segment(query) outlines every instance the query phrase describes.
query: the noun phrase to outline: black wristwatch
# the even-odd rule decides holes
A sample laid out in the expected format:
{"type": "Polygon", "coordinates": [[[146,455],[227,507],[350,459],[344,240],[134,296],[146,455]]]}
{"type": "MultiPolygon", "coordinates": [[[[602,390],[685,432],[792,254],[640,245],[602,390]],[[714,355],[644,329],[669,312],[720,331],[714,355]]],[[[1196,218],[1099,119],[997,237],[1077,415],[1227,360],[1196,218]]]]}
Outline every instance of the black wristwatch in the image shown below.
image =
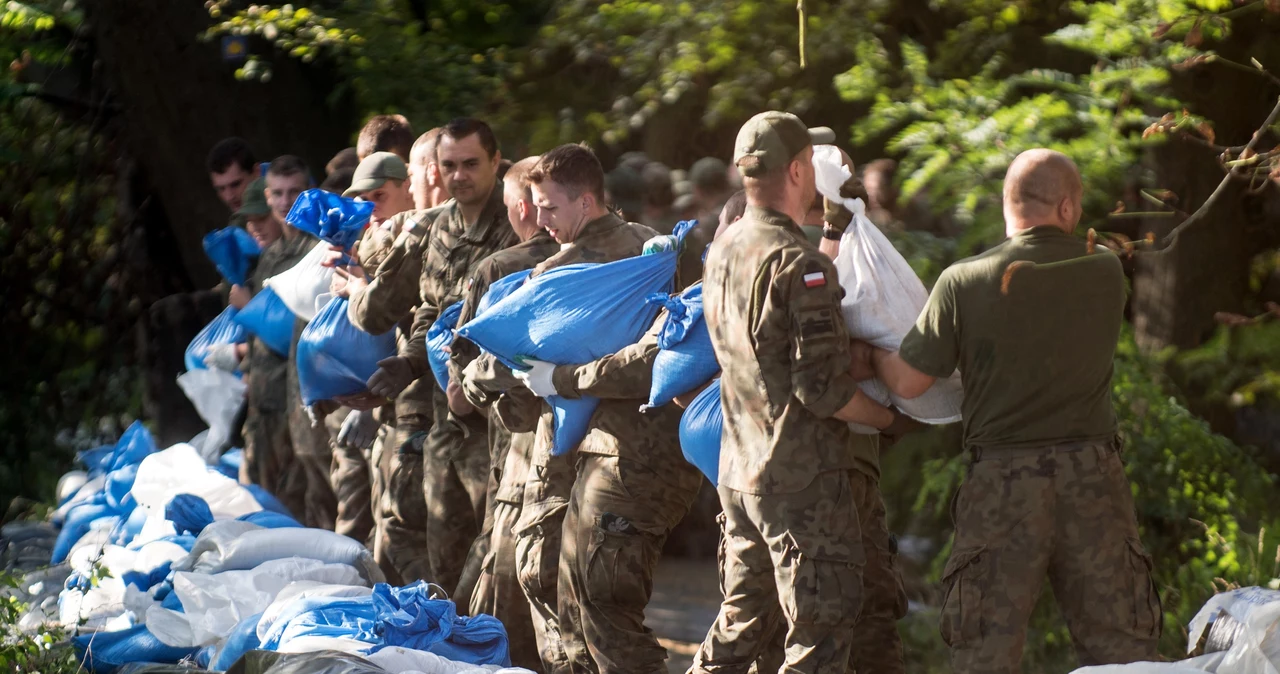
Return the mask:
{"type": "Polygon", "coordinates": [[[829,240],[838,241],[843,237],[844,232],[835,228],[828,224],[824,224],[822,232],[822,237],[829,240]]]}

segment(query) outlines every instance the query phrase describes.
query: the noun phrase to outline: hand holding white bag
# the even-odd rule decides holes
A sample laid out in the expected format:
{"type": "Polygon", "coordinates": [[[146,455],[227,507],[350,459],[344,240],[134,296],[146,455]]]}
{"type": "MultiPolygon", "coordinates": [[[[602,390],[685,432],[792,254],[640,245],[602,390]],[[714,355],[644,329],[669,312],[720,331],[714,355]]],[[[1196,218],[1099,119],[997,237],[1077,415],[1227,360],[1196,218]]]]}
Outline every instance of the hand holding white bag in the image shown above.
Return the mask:
{"type": "MultiPolygon", "coordinates": [[[[853,219],[840,242],[840,250],[834,262],[845,296],[841,304],[842,314],[851,337],[867,342],[878,348],[896,352],[903,338],[912,328],[928,300],[928,293],[912,268],[887,238],[865,215],[865,205],[861,199],[845,199],[840,196],[840,187],[852,176],[843,164],[837,147],[815,146],[813,162],[818,191],[828,198],[841,204],[853,214],[853,219]]],[[[893,404],[902,412],[919,421],[930,424],[952,423],[961,419],[962,390],[960,377],[958,373],[946,379],[940,379],[921,396],[908,400],[894,394],[879,380],[870,380],[859,383],[864,393],[881,404],[893,404]]],[[[852,423],[851,428],[860,433],[876,433],[876,429],[852,423]]]]}
{"type": "Polygon", "coordinates": [[[301,319],[308,322],[317,314],[316,302],[320,295],[329,293],[334,269],[323,265],[332,251],[331,244],[321,241],[294,266],[265,280],[264,285],[271,288],[294,314],[301,319]]]}

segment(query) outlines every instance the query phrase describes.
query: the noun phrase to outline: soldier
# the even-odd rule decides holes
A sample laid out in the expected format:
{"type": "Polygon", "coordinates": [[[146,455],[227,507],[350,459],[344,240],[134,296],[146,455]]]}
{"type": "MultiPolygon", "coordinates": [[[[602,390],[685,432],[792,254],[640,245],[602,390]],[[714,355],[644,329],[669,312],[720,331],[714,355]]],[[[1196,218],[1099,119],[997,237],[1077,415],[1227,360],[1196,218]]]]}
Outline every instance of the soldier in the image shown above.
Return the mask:
{"type": "MultiPolygon", "coordinates": [[[[518,582],[515,565],[515,540],[512,530],[520,515],[525,477],[540,405],[528,392],[518,388],[498,395],[477,397],[478,406],[487,415],[491,471],[488,486],[485,525],[470,553],[460,585],[476,584],[470,603],[470,615],[489,614],[498,618],[507,630],[512,664],[536,670],[541,666],[529,608],[518,582]]],[[[516,162],[503,178],[503,197],[510,223],[521,243],[491,255],[479,264],[470,280],[458,325],[463,325],[475,315],[477,304],[493,282],[512,273],[528,270],[559,251],[559,246],[539,224],[527,175],[539,159],[535,156],[516,162]]],[[[461,337],[451,346],[449,395],[450,409],[456,415],[469,415],[471,403],[461,394],[465,369],[480,356],[479,348],[461,337]]]]}
{"type": "MultiPolygon", "coordinates": [[[[562,638],[557,597],[563,523],[575,477],[573,455],[551,457],[552,421],[549,405],[540,404],[538,425],[530,455],[520,518],[515,526],[517,575],[530,605],[544,672],[568,672],[569,664],[562,638]]],[[[657,234],[651,228],[624,221],[606,209],[603,202],[603,171],[594,153],[580,145],[563,145],[543,155],[529,176],[541,226],[560,244],[561,250],[534,268],[531,273],[534,277],[556,267],[584,262],[605,263],[641,254],[645,242],[657,234]]],[[[465,386],[469,400],[479,391],[495,393],[523,387],[520,380],[485,353],[468,368],[465,386]]]]}
{"type": "Polygon", "coordinates": [[[441,205],[448,200],[448,194],[442,182],[436,154],[441,128],[435,128],[425,133],[416,140],[412,148],[409,164],[410,188],[416,209],[434,208],[441,205]]]}
{"type": "MultiPolygon", "coordinates": [[[[426,511],[427,555],[430,580],[449,589],[457,586],[470,547],[483,526],[489,470],[486,420],[479,414],[450,415],[446,393],[430,378],[425,346],[427,332],[438,315],[462,297],[478,262],[515,242],[496,177],[500,155],[492,130],[482,121],[464,118],[452,121],[442,129],[436,155],[444,184],[455,201],[439,214],[421,246],[420,300],[410,337],[397,356],[383,360],[369,382],[370,393],[389,398],[398,395],[416,380],[428,380],[432,393],[431,415],[434,420],[428,433],[414,433],[400,453],[414,451],[422,453],[426,511]]],[[[450,596],[461,605],[468,605],[471,588],[458,588],[450,596]]],[[[408,279],[396,278],[396,283],[408,283],[408,279]]]]}
{"type": "Polygon", "coordinates": [[[950,648],[955,672],[1019,672],[1027,623],[1046,575],[1065,616],[1082,666],[1154,660],[1162,625],[1160,601],[1151,577],[1151,559],[1140,542],[1130,487],[1124,472],[1111,396],[1112,361],[1125,307],[1125,282],[1121,262],[1105,250],[1091,255],[1085,242],[1071,235],[1081,218],[1082,182],[1074,162],[1060,153],[1037,148],[1020,154],[1009,168],[1002,191],[1008,241],[983,254],[956,263],[941,275],[921,316],[897,354],[865,348],[882,380],[904,398],[921,394],[938,377],[950,376],[958,367],[964,379],[964,443],[973,459],[952,508],[956,536],[943,579],[946,591],[941,617],[941,635],[950,648]]]}
{"type": "Polygon", "coordinates": [[[719,473],[719,491],[724,509],[724,604],[695,660],[694,671],[746,671],[762,650],[771,631],[785,619],[785,670],[800,672],[842,672],[848,665],[853,624],[861,607],[863,554],[854,490],[858,483],[848,421],[888,429],[895,416],[860,392],[852,375],[849,342],[840,313],[841,291],[833,264],[808,242],[798,225],[815,194],[812,141],[830,141],[830,130],[809,131],[795,115],[771,111],[753,117],[739,130],[733,160],[743,175],[748,211],[709,250],[704,285],[705,316],[723,373],[721,381],[725,422],[719,473]]]}
{"type": "Polygon", "coordinates": [[[206,162],[212,184],[219,198],[234,213],[242,207],[245,193],[250,183],[258,177],[260,167],[249,144],[244,139],[236,137],[228,137],[217,143],[210,151],[206,162]]]}
{"type": "Polygon", "coordinates": [[[411,126],[405,116],[398,115],[376,115],[368,120],[358,135],[356,152],[358,161],[362,161],[374,152],[390,152],[395,154],[408,164],[414,137],[411,126]]]}

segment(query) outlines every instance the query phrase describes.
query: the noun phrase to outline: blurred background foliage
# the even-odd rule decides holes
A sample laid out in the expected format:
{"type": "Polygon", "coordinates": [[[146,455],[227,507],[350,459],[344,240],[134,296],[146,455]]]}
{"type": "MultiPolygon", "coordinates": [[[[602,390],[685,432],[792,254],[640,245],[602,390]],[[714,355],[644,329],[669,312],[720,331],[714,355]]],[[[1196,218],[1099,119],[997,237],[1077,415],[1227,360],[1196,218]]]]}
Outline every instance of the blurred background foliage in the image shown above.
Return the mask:
{"type": "MultiPolygon", "coordinates": [[[[790,109],[812,124],[831,125],[859,166],[884,156],[896,160],[897,209],[927,212],[939,226],[893,233],[893,240],[927,284],[954,260],[985,249],[1003,237],[999,198],[1002,174],[1016,153],[1037,145],[1059,149],[1078,161],[1086,184],[1085,222],[1125,256],[1133,291],[1128,328],[1116,358],[1115,396],[1145,542],[1154,556],[1167,616],[1163,652],[1173,658],[1185,651],[1185,624],[1204,600],[1222,584],[1276,584],[1276,474],[1280,472],[1280,325],[1271,303],[1280,302],[1280,217],[1275,148],[1280,126],[1263,124],[1280,94],[1280,5],[1276,0],[870,0],[859,2],[766,0],[483,0],[323,0],[257,4],[236,0],[173,4],[164,0],[30,0],[0,4],[0,56],[13,63],[0,88],[0,245],[6,348],[0,418],[0,496],[46,498],[73,450],[143,411],[148,306],[169,293],[201,287],[201,276],[165,260],[193,259],[190,241],[226,220],[199,189],[159,191],[148,175],[184,174],[199,188],[209,140],[237,132],[266,147],[280,141],[248,120],[265,117],[324,118],[349,131],[340,138],[321,125],[295,131],[293,152],[313,157],[351,143],[363,117],[403,112],[420,131],[464,113],[485,117],[496,126],[507,157],[537,152],[563,142],[590,142],[609,167],[623,152],[638,151],[676,168],[705,155],[726,156],[740,122],[764,108],[790,109]],[[191,56],[165,66],[198,86],[169,92],[165,106],[141,96],[133,60],[103,58],[139,36],[126,30],[130,11],[150,11],[173,27],[153,43],[191,56]],[[1124,242],[1163,238],[1205,202],[1256,130],[1260,138],[1246,175],[1206,212],[1175,249],[1124,242]],[[137,124],[186,113],[203,137],[147,139],[137,124]],[[244,38],[250,50],[244,59],[218,59],[219,43],[226,37],[244,38]],[[144,143],[175,145],[183,162],[156,156],[144,143]]],[[[936,581],[949,544],[948,504],[965,471],[956,427],[911,435],[884,456],[884,490],[917,604],[903,625],[915,671],[947,671],[935,625],[936,581]]],[[[1026,672],[1064,672],[1073,668],[1070,641],[1046,594],[1028,641],[1026,672]]]]}

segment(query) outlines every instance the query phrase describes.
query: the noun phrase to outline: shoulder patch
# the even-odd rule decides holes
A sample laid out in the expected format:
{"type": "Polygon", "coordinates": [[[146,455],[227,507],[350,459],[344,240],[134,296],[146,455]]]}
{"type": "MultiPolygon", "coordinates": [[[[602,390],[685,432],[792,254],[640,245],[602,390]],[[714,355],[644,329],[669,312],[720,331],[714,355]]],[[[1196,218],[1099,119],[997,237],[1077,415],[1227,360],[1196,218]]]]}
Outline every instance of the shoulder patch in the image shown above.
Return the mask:
{"type": "Polygon", "coordinates": [[[825,287],[828,282],[826,272],[821,265],[815,262],[811,262],[806,266],[802,279],[806,288],[818,288],[825,287]]]}

